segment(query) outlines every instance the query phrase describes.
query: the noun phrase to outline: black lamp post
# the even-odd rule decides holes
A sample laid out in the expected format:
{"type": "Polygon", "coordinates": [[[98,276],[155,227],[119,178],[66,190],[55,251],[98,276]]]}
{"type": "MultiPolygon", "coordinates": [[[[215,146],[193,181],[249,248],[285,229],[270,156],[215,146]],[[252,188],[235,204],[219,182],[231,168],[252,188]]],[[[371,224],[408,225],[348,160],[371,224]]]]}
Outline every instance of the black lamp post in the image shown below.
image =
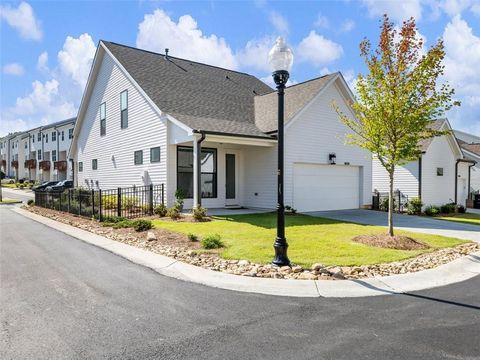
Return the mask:
{"type": "Polygon", "coordinates": [[[277,189],[277,235],[274,243],[275,255],[272,264],[279,266],[290,266],[290,261],[287,255],[288,244],[285,235],[284,187],[284,90],[289,77],[289,73],[293,60],[293,55],[292,51],[285,43],[283,38],[279,37],[269,53],[269,62],[273,71],[273,79],[276,85],[278,92],[278,150],[277,189]]]}

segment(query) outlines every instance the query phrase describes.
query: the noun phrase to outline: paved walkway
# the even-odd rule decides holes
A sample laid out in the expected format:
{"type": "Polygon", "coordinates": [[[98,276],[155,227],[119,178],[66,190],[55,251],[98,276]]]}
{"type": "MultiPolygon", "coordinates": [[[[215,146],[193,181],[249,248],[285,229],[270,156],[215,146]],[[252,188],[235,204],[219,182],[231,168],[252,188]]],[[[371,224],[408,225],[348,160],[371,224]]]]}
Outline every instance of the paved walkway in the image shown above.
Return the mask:
{"type": "MultiPolygon", "coordinates": [[[[480,242],[480,226],[450,221],[445,221],[424,217],[398,214],[394,214],[394,224],[395,228],[409,231],[448,236],[479,242],[480,242]]],[[[323,217],[338,220],[364,224],[382,226],[387,226],[387,213],[379,211],[356,209],[351,210],[325,211],[306,213],[309,215],[323,217]]]]}

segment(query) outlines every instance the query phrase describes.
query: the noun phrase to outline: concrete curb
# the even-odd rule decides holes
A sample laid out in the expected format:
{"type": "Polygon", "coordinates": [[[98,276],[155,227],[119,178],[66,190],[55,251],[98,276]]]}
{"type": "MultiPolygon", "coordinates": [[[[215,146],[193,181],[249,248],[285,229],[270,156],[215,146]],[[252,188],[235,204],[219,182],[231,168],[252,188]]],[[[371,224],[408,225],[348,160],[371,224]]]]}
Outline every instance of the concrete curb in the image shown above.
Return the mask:
{"type": "Polygon", "coordinates": [[[286,280],[246,277],[209,270],[181,262],[174,259],[106,238],[101,236],[30,212],[17,207],[12,210],[21,215],[43,224],[85,242],[104,249],[127,259],[132,262],[149,268],[163,275],[190,282],[235,291],[294,297],[360,297],[396,294],[427,289],[451,284],[466,280],[480,274],[480,252],[469,255],[433,269],[413,273],[357,280],[344,280],[340,281],[324,280],[286,280]]]}

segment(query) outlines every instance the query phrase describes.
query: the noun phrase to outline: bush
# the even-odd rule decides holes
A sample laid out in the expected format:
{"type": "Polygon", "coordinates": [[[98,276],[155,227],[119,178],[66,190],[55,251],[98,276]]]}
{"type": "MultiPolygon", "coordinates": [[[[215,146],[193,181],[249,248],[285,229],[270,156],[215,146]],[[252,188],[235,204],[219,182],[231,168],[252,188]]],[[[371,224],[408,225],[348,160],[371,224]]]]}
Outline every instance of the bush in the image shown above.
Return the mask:
{"type": "Polygon", "coordinates": [[[114,229],[127,228],[133,227],[133,224],[131,220],[122,220],[124,221],[115,222],[117,223],[112,223],[112,226],[114,229]]]}
{"type": "Polygon", "coordinates": [[[457,208],[458,213],[462,213],[462,214],[466,212],[466,210],[465,206],[461,205],[460,204],[457,208]]]}
{"type": "Polygon", "coordinates": [[[35,201],[33,199],[29,199],[27,203],[27,205],[32,206],[36,205],[35,204],[35,201]]]}
{"type": "Polygon", "coordinates": [[[288,214],[292,214],[292,215],[296,214],[297,210],[294,208],[288,205],[286,205],[285,208],[285,213],[288,214]]]}
{"type": "Polygon", "coordinates": [[[121,203],[122,209],[128,210],[132,210],[137,204],[137,199],[134,197],[122,197],[121,199],[121,203]]]}
{"type": "Polygon", "coordinates": [[[210,234],[212,235],[208,235],[202,239],[202,247],[205,249],[215,249],[219,248],[224,247],[224,245],[219,234],[210,234]]]}
{"type": "Polygon", "coordinates": [[[167,213],[167,207],[163,204],[159,204],[161,205],[157,205],[154,209],[154,213],[160,217],[165,217],[167,213]]]}
{"type": "Polygon", "coordinates": [[[197,242],[198,240],[198,236],[192,233],[188,233],[187,235],[188,239],[192,242],[197,242]]]}
{"type": "Polygon", "coordinates": [[[133,228],[138,232],[149,230],[153,228],[153,225],[151,221],[150,220],[142,219],[137,219],[133,221],[132,222],[133,228]]]}
{"type": "Polygon", "coordinates": [[[425,210],[425,215],[430,216],[435,216],[439,214],[440,212],[440,208],[436,206],[428,206],[425,210]]]}
{"type": "Polygon", "coordinates": [[[454,203],[449,203],[440,206],[440,212],[444,214],[448,214],[453,213],[456,211],[456,204],[454,203]]]}
{"type": "Polygon", "coordinates": [[[102,196],[102,207],[105,209],[115,209],[117,206],[117,196],[115,195],[105,195],[107,196],[102,196]]]}
{"type": "MultiPolygon", "coordinates": [[[[17,188],[21,185],[19,183],[15,183],[15,185],[17,188]]],[[[13,183],[13,182],[12,181],[12,183],[13,183]]]]}
{"type": "Polygon", "coordinates": [[[178,208],[174,206],[167,210],[166,216],[167,216],[175,220],[179,218],[180,218],[180,213],[178,208]]]}
{"type": "Polygon", "coordinates": [[[126,220],[126,218],[117,216],[111,216],[109,217],[105,217],[104,220],[105,223],[116,223],[121,222],[126,220]]]}
{"type": "Polygon", "coordinates": [[[407,213],[410,215],[417,215],[421,214],[423,204],[420,198],[412,198],[407,204],[407,213]]]}
{"type": "Polygon", "coordinates": [[[192,209],[192,214],[193,218],[197,221],[200,221],[204,219],[207,215],[207,209],[200,206],[192,209]]]}
{"type": "Polygon", "coordinates": [[[25,186],[22,182],[19,186],[20,189],[24,189],[25,187],[25,186]]]}

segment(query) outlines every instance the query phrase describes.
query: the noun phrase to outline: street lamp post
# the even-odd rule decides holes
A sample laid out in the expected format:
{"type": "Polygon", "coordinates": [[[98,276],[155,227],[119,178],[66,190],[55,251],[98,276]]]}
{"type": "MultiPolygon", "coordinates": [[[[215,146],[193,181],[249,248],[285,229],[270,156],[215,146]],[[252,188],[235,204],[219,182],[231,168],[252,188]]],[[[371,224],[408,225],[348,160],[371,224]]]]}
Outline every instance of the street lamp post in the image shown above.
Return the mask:
{"type": "Polygon", "coordinates": [[[292,51],[285,43],[283,38],[279,37],[269,53],[269,62],[273,72],[273,79],[276,85],[278,94],[278,158],[277,181],[277,235],[274,243],[275,255],[272,263],[277,266],[290,266],[290,261],[287,255],[288,244],[285,235],[284,187],[284,90],[289,77],[289,73],[293,60],[293,55],[292,51]]]}

